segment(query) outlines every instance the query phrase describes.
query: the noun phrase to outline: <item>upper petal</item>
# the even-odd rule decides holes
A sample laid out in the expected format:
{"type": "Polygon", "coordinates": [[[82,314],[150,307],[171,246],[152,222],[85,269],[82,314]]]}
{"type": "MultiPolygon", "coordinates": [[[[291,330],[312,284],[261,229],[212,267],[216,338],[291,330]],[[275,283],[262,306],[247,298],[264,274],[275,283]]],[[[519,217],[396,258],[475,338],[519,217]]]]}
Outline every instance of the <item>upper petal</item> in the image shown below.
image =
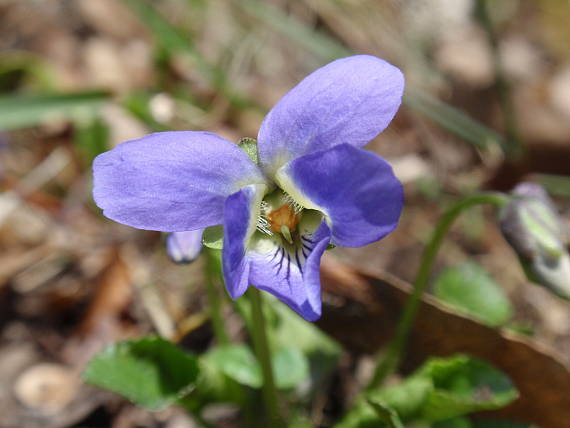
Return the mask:
{"type": "Polygon", "coordinates": [[[401,102],[405,80],[400,70],[382,59],[366,55],[358,55],[337,60],[317,70],[308,76],[284,96],[265,118],[258,135],[258,147],[261,165],[269,176],[273,176],[279,167],[291,160],[306,154],[327,149],[339,144],[346,143],[359,147],[365,145],[385,129],[394,116],[401,102]]]}
{"type": "Polygon", "coordinates": [[[332,244],[348,247],[359,247],[381,239],[397,226],[403,205],[403,190],[400,182],[394,175],[391,166],[379,156],[369,151],[355,148],[347,144],[342,144],[325,151],[310,154],[292,161],[280,169],[276,176],[277,183],[298,202],[307,208],[320,210],[326,215],[332,231],[332,244]]]}
{"type": "Polygon", "coordinates": [[[306,211],[303,216],[298,228],[299,233],[298,238],[292,245],[285,242],[278,236],[270,237],[266,235],[255,234],[246,258],[250,261],[249,276],[250,283],[258,288],[274,295],[289,306],[303,317],[309,321],[314,321],[320,317],[321,312],[320,260],[330,240],[330,231],[319,212],[306,211]]]}
{"type": "Polygon", "coordinates": [[[118,222],[137,228],[169,232],[192,230],[222,223],[224,202],[227,197],[249,183],[264,183],[265,179],[258,167],[234,144],[214,134],[205,132],[180,131],[155,133],[136,140],[128,141],[98,156],[93,162],[94,178],[94,198],[97,205],[104,210],[104,215],[118,222]]]}
{"type": "Polygon", "coordinates": [[[261,201],[267,189],[266,185],[249,185],[228,197],[225,203],[224,218],[224,240],[222,252],[222,262],[224,278],[228,292],[233,299],[240,296],[247,290],[249,283],[249,261],[245,258],[250,239],[256,229],[260,208],[261,201]]]}

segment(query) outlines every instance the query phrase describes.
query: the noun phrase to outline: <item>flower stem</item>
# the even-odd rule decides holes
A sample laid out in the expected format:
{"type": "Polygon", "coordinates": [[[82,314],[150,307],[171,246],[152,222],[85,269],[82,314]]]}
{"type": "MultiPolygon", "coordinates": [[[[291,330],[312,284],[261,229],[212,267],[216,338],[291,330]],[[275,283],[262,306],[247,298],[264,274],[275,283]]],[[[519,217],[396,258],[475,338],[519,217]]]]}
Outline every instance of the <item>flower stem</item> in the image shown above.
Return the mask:
{"type": "Polygon", "coordinates": [[[446,234],[459,214],[475,205],[490,204],[499,207],[503,206],[509,199],[507,195],[496,192],[484,192],[469,196],[459,201],[445,212],[437,224],[424,250],[421,261],[414,283],[414,289],[405,306],[403,313],[396,330],[394,338],[388,346],[387,352],[380,357],[376,370],[368,386],[369,389],[379,386],[398,366],[402,352],[406,346],[408,337],[415,320],[421,301],[422,296],[426,288],[433,264],[446,234]]]}
{"type": "Polygon", "coordinates": [[[271,355],[269,345],[265,319],[262,306],[263,301],[261,293],[256,287],[250,287],[248,294],[251,305],[251,316],[250,331],[253,341],[255,353],[262,370],[263,380],[262,393],[268,420],[271,427],[280,428],[284,428],[284,425],[279,415],[277,391],[275,385],[271,360],[271,355]]]}
{"type": "Polygon", "coordinates": [[[215,285],[215,281],[218,276],[215,262],[214,255],[210,249],[207,249],[206,254],[207,258],[206,279],[206,288],[210,311],[210,315],[216,340],[219,345],[225,345],[229,343],[228,337],[223,320],[222,313],[222,303],[217,289],[215,285]]]}

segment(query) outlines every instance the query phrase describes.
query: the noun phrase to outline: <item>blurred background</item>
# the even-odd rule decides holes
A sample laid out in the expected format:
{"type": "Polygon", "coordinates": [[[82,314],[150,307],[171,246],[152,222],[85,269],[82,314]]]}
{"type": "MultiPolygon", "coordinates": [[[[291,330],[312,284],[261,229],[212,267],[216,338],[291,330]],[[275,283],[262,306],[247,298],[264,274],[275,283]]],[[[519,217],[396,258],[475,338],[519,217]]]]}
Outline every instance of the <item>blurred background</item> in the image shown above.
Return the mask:
{"type": "MultiPolygon", "coordinates": [[[[327,256],[380,276],[387,273],[406,281],[413,280],[424,244],[446,205],[480,188],[507,191],[523,179],[542,183],[554,197],[568,226],[570,207],[570,5],[567,0],[507,0],[484,3],[471,0],[0,0],[0,427],[137,426],[191,427],[193,422],[176,408],[152,414],[139,410],[115,396],[82,385],[77,374],[92,355],[107,343],[155,331],[199,353],[212,341],[212,330],[205,307],[204,259],[185,267],[168,262],[160,233],[133,230],[103,218],[91,198],[91,159],[121,142],[161,130],[209,130],[233,141],[255,136],[265,114],[278,99],[308,73],[334,59],[356,53],[376,54],[403,69],[407,82],[405,101],[392,125],[367,147],[389,160],[405,187],[406,204],[400,228],[386,239],[362,249],[335,249],[327,256]]],[[[485,268],[512,301],[511,327],[553,347],[570,363],[570,312],[566,303],[527,282],[512,251],[502,239],[491,210],[474,209],[461,218],[438,259],[436,271],[472,259],[485,268]]],[[[327,322],[327,307],[338,305],[333,294],[325,295],[324,326],[327,322]]],[[[242,327],[228,310],[229,327],[239,336],[242,327]]],[[[347,349],[347,361],[358,361],[361,349],[347,349]]]]}

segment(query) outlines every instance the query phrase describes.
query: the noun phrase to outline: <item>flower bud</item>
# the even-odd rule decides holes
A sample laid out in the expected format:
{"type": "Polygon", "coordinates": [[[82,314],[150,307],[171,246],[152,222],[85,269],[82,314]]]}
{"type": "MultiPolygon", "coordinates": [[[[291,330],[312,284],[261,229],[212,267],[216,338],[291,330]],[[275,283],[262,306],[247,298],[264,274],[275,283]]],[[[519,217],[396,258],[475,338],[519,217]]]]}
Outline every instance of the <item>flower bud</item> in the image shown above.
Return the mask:
{"type": "Polygon", "coordinates": [[[562,222],[553,203],[544,189],[537,184],[524,182],[518,185],[512,190],[512,198],[503,209],[500,215],[500,225],[503,235],[517,254],[529,280],[545,287],[561,297],[570,299],[570,256],[566,248],[567,235],[562,222]]]}
{"type": "Polygon", "coordinates": [[[166,249],[168,257],[175,263],[182,264],[187,264],[193,262],[200,254],[202,247],[202,240],[203,228],[191,231],[169,233],[166,238],[166,249]]]}

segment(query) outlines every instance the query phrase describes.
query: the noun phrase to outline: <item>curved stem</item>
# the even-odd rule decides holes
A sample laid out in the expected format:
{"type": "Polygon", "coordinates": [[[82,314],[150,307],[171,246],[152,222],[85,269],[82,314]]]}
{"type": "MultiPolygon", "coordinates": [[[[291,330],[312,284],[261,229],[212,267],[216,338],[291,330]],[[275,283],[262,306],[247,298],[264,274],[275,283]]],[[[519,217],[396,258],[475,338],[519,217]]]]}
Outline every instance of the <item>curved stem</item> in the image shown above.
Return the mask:
{"type": "Polygon", "coordinates": [[[256,287],[250,287],[248,294],[251,304],[251,321],[250,329],[253,341],[255,353],[262,370],[263,380],[262,393],[268,419],[271,427],[283,428],[284,425],[279,415],[277,391],[275,385],[271,360],[271,355],[267,333],[265,318],[263,313],[261,292],[256,287]]]}
{"type": "Polygon", "coordinates": [[[368,386],[368,390],[381,384],[387,376],[391,374],[396,368],[414,322],[421,302],[421,298],[427,286],[430,274],[436,257],[445,236],[459,214],[475,205],[490,204],[499,207],[503,206],[509,199],[507,195],[495,192],[484,192],[469,196],[459,201],[445,212],[437,224],[423,252],[421,263],[414,282],[414,289],[405,306],[403,313],[396,330],[395,335],[386,352],[380,359],[372,379],[368,386]]]}

